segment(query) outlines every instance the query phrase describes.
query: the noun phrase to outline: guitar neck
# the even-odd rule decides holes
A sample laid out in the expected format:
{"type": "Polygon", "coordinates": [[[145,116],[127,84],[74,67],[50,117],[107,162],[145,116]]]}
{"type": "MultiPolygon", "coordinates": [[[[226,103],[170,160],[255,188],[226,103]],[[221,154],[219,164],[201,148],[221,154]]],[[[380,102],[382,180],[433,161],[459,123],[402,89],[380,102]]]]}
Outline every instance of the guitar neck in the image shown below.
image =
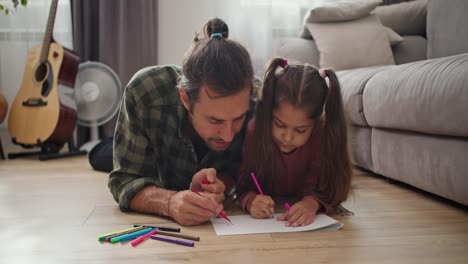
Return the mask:
{"type": "Polygon", "coordinates": [[[59,0],[52,0],[51,4],[48,18],[46,31],[45,33],[41,51],[40,59],[40,63],[43,63],[47,61],[48,53],[49,53],[50,45],[52,40],[52,36],[55,19],[57,9],[58,1],[59,0]]]}

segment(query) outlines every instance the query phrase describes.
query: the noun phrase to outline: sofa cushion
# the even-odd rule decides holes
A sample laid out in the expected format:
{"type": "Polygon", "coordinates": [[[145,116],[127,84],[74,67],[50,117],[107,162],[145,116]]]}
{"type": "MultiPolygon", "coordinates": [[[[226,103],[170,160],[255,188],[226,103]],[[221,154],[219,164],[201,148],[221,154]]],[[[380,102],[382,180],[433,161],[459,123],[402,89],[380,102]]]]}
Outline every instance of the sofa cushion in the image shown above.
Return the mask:
{"type": "Polygon", "coordinates": [[[399,34],[404,35],[421,35],[425,36],[426,32],[426,12],[427,0],[418,0],[414,1],[406,2],[392,5],[380,6],[371,12],[379,17],[383,25],[391,28],[399,34]]]}
{"type": "Polygon", "coordinates": [[[347,21],[361,18],[366,16],[380,4],[382,3],[382,0],[344,0],[325,4],[311,9],[305,18],[306,23],[313,23],[334,22],[347,21]]]}
{"type": "Polygon", "coordinates": [[[309,23],[314,23],[334,22],[352,20],[364,17],[368,15],[373,10],[381,3],[381,0],[364,1],[360,0],[350,1],[342,1],[331,3],[326,4],[315,7],[311,9],[302,7],[300,9],[301,17],[303,17],[303,26],[298,36],[305,39],[314,39],[305,25],[309,23]]]}
{"type": "Polygon", "coordinates": [[[386,68],[372,77],[367,83],[363,95],[363,108],[365,119],[371,127],[413,131],[430,134],[468,137],[468,91],[467,87],[468,79],[468,53],[454,56],[405,64],[386,68]]]}
{"type": "Polygon", "coordinates": [[[358,126],[369,126],[363,111],[363,105],[362,96],[366,85],[369,79],[382,70],[388,66],[381,66],[379,67],[372,67],[355,70],[338,71],[336,73],[340,83],[341,88],[341,92],[343,100],[344,110],[351,124],[358,126]]]}
{"type": "Polygon", "coordinates": [[[428,3],[427,26],[428,47],[427,54],[429,59],[459,54],[468,52],[468,1],[464,0],[451,0],[449,1],[431,1],[428,3]]]}
{"type": "MultiPolygon", "coordinates": [[[[303,7],[300,8],[301,17],[303,17],[303,25],[299,34],[299,37],[305,39],[314,39],[307,27],[307,23],[318,23],[337,22],[353,20],[365,17],[381,3],[381,0],[373,0],[371,1],[341,1],[333,3],[330,3],[310,9],[307,9],[303,7]]],[[[392,29],[385,26],[391,46],[396,45],[402,41],[402,37],[392,29]]]]}
{"type": "Polygon", "coordinates": [[[380,65],[385,65],[394,64],[393,54],[392,53],[386,31],[376,16],[368,16],[361,19],[351,21],[331,23],[308,23],[307,27],[313,36],[320,54],[320,67],[330,67],[336,70],[341,70],[380,65]]]}
{"type": "Polygon", "coordinates": [[[393,46],[400,44],[403,40],[403,38],[397,33],[390,28],[385,26],[382,28],[384,28],[387,34],[390,45],[393,46]]]}
{"type": "Polygon", "coordinates": [[[401,64],[418,61],[426,59],[427,39],[422,36],[416,35],[406,35],[402,37],[403,41],[397,45],[391,47],[394,55],[395,64],[401,64]]]}
{"type": "MultiPolygon", "coordinates": [[[[384,26],[385,31],[386,31],[389,42],[391,46],[395,46],[400,44],[404,40],[402,36],[401,36],[392,29],[388,27],[384,26]]],[[[299,34],[299,37],[302,39],[309,40],[313,40],[313,38],[310,32],[307,27],[307,25],[304,25],[301,30],[299,34]]]]}

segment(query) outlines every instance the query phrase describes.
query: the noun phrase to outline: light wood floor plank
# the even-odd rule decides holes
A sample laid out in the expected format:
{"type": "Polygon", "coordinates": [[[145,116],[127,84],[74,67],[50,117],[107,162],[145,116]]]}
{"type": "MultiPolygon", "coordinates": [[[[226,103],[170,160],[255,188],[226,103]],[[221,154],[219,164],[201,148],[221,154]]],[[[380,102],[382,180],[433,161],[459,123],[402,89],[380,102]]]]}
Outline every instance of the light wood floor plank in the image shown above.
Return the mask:
{"type": "MultiPolygon", "coordinates": [[[[166,218],[135,213],[122,213],[107,188],[107,174],[92,170],[85,156],[40,162],[32,158],[0,161],[0,239],[3,243],[0,249],[0,263],[146,263],[295,263],[425,263],[468,263],[468,210],[464,207],[400,184],[391,184],[379,177],[369,176],[365,171],[355,170],[352,194],[344,206],[354,212],[354,216],[345,217],[333,216],[345,225],[338,231],[299,232],[238,236],[217,236],[210,223],[194,227],[182,227],[183,233],[202,237],[193,249],[156,241],[147,241],[133,249],[129,244],[117,245],[99,243],[96,237],[108,232],[128,228],[134,224],[157,224],[177,227],[176,223],[166,218]]],[[[240,212],[228,211],[228,214],[240,212]]]]}

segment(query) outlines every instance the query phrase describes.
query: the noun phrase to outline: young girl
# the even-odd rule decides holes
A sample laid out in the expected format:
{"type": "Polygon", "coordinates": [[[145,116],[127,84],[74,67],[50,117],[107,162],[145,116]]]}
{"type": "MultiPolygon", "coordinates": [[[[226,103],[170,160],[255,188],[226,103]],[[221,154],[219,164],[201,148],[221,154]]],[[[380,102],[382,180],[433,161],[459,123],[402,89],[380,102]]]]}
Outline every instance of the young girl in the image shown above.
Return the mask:
{"type": "Polygon", "coordinates": [[[299,226],[311,224],[317,212],[339,208],[340,203],[346,200],[350,188],[351,170],[348,152],[346,127],[338,79],[333,71],[326,69],[318,69],[310,65],[288,64],[286,60],[278,58],[272,60],[265,74],[255,119],[250,122],[246,139],[244,143],[244,156],[238,184],[238,195],[242,208],[256,218],[272,218],[274,211],[275,200],[286,198],[291,206],[285,213],[276,219],[286,221],[285,226],[299,226]],[[260,195],[251,176],[253,171],[264,194],[260,195]]]}

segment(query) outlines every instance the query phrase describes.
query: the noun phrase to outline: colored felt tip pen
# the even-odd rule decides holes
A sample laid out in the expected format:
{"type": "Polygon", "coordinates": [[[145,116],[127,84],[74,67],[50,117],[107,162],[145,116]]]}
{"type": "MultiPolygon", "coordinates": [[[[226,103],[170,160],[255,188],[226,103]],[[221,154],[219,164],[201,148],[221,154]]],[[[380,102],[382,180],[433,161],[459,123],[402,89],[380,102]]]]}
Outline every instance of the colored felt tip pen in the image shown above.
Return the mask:
{"type": "Polygon", "coordinates": [[[135,229],[125,232],[120,233],[106,237],[105,237],[104,241],[109,243],[112,238],[122,236],[126,234],[134,233],[139,231],[145,229],[145,227],[136,227],[135,229]]]}
{"type": "MultiPolygon", "coordinates": [[[[218,215],[223,218],[232,223],[232,222],[226,215],[222,210],[218,215]]],[[[191,189],[191,191],[201,196],[201,195],[197,190],[193,189],[191,189]]]]}
{"type": "Polygon", "coordinates": [[[177,239],[173,239],[159,236],[153,235],[152,234],[151,239],[167,242],[181,245],[190,247],[194,247],[194,242],[186,241],[177,239]]]}
{"type": "MultiPolygon", "coordinates": [[[[264,195],[264,194],[260,186],[254,173],[252,172],[251,171],[251,176],[258,191],[260,195],[264,195]]],[[[272,214],[271,218],[275,219],[274,218],[274,214],[272,214]]]]}
{"type": "Polygon", "coordinates": [[[152,235],[153,235],[158,232],[158,230],[157,228],[155,229],[150,232],[146,234],[136,238],[137,239],[132,240],[131,244],[133,248],[134,247],[137,246],[137,245],[146,240],[152,235]]]}
{"type": "Polygon", "coordinates": [[[131,232],[135,230],[135,229],[139,229],[138,227],[134,226],[133,228],[123,229],[125,230],[116,231],[99,236],[98,239],[100,241],[105,241],[106,237],[115,236],[113,235],[122,234],[130,231],[131,232]]]}
{"type": "Polygon", "coordinates": [[[171,232],[158,231],[157,233],[160,235],[175,237],[179,238],[188,239],[186,240],[200,241],[200,237],[193,236],[187,235],[171,232]]]}
{"type": "Polygon", "coordinates": [[[176,232],[180,232],[180,228],[167,227],[161,226],[144,225],[134,225],[134,227],[145,226],[143,227],[159,228],[157,229],[161,231],[176,232]]]}
{"type": "Polygon", "coordinates": [[[284,206],[287,211],[289,211],[291,207],[290,206],[288,202],[286,202],[285,201],[284,206]]]}
{"type": "Polygon", "coordinates": [[[264,194],[260,186],[254,173],[252,171],[251,176],[257,188],[258,192],[262,195],[264,195],[264,194]]]}
{"type": "Polygon", "coordinates": [[[147,228],[133,233],[127,234],[120,236],[112,238],[110,240],[111,243],[122,242],[120,243],[125,242],[131,240],[132,240],[153,230],[153,228],[147,228]]]}
{"type": "Polygon", "coordinates": [[[226,215],[222,210],[218,215],[223,218],[232,223],[232,222],[226,215]]]}

